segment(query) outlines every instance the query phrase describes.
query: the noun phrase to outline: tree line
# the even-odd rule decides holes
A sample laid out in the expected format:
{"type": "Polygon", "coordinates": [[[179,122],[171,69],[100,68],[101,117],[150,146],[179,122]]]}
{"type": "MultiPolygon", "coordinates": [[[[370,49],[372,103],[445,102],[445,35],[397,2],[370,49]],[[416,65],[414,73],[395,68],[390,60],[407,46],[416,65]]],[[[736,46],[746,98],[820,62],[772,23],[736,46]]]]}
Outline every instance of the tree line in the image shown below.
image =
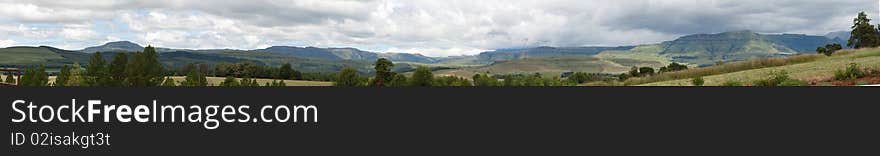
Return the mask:
{"type": "Polygon", "coordinates": [[[130,86],[135,87],[158,86],[164,81],[165,74],[165,70],[158,59],[158,55],[152,45],[144,48],[144,52],[139,52],[131,53],[129,59],[129,54],[121,53],[116,55],[113,61],[108,63],[103,58],[100,52],[93,54],[88,65],[84,68],[78,64],[68,65],[64,65],[53,83],[49,83],[49,77],[46,71],[45,66],[41,65],[37,68],[26,69],[23,74],[19,83],[21,86],[130,86]]]}
{"type": "Polygon", "coordinates": [[[654,68],[650,67],[632,67],[628,72],[620,74],[617,78],[621,81],[624,81],[630,78],[637,77],[646,77],[664,73],[668,72],[672,72],[686,70],[689,68],[685,65],[674,62],[666,66],[662,67],[655,71],[654,68]]]}
{"type": "MultiPolygon", "coordinates": [[[[92,55],[87,66],[83,66],[77,63],[62,66],[54,81],[50,83],[48,74],[44,65],[40,65],[36,68],[25,69],[18,84],[22,86],[59,86],[128,87],[173,86],[204,86],[215,85],[207,81],[207,76],[224,76],[228,78],[218,85],[231,87],[238,86],[261,86],[256,82],[256,78],[277,79],[271,82],[267,82],[262,86],[286,86],[284,80],[300,80],[308,78],[329,81],[333,75],[327,74],[313,73],[305,74],[293,69],[289,63],[284,64],[277,68],[270,67],[250,62],[236,63],[220,63],[211,68],[206,64],[187,64],[178,70],[166,69],[159,60],[154,47],[148,45],[142,52],[126,53],[117,53],[110,62],[104,59],[101,52],[97,52],[92,55]],[[170,76],[186,76],[182,81],[176,81],[170,76]],[[239,80],[235,78],[243,78],[239,80]]],[[[6,83],[16,83],[15,79],[11,76],[7,76],[6,83]]]]}
{"type": "Polygon", "coordinates": [[[542,86],[546,87],[553,86],[573,86],[587,82],[602,81],[609,81],[614,79],[613,75],[596,73],[586,73],[580,72],[572,73],[565,78],[557,76],[544,76],[538,73],[532,74],[510,74],[500,75],[478,74],[473,75],[470,79],[464,77],[450,76],[435,76],[432,69],[428,67],[422,66],[417,67],[411,74],[396,73],[390,70],[395,66],[393,62],[384,58],[380,58],[374,64],[375,75],[373,77],[363,76],[356,70],[350,67],[346,67],[334,76],[334,86],[355,87],[362,87],[366,86],[375,87],[468,87],[472,86],[487,87],[509,87],[542,86]]]}

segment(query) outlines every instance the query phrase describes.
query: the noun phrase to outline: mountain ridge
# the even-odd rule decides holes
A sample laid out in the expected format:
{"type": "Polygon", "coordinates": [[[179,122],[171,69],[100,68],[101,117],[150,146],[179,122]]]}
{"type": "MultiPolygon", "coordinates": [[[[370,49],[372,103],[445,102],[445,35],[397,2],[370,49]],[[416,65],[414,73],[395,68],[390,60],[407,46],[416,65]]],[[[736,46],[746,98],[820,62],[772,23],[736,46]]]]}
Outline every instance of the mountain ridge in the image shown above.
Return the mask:
{"type": "MultiPolygon", "coordinates": [[[[483,52],[473,55],[438,57],[430,57],[415,53],[372,52],[349,47],[343,48],[298,47],[294,46],[274,46],[261,49],[242,50],[236,49],[176,49],[155,47],[160,54],[168,53],[178,59],[168,62],[173,65],[179,65],[181,61],[193,61],[190,63],[254,62],[273,66],[291,62],[297,67],[316,72],[334,72],[346,66],[354,67],[364,72],[372,70],[370,66],[377,58],[387,58],[407,69],[417,65],[424,65],[436,67],[464,68],[478,66],[488,66],[501,62],[524,59],[569,56],[595,56],[606,63],[596,62],[607,66],[610,61],[615,68],[641,64],[655,65],[659,63],[677,62],[700,66],[712,65],[716,63],[766,57],[779,57],[813,52],[816,47],[831,43],[839,43],[843,41],[828,38],[828,36],[818,36],[798,34],[761,34],[750,31],[734,31],[712,34],[696,34],[683,36],[673,40],[654,44],[631,46],[610,46],[554,47],[546,46],[523,48],[509,48],[483,52]]],[[[47,57],[29,56],[23,58],[35,57],[30,60],[58,63],[83,63],[83,57],[95,52],[117,53],[142,51],[144,46],[128,41],[117,41],[78,50],[66,50],[48,46],[32,47],[31,49],[18,47],[0,48],[0,55],[7,53],[18,55],[26,55],[28,50],[47,55],[47,57]]],[[[21,62],[11,61],[0,61],[0,65],[13,66],[21,62]]],[[[577,59],[538,59],[538,60],[577,61],[577,59]]],[[[553,62],[563,68],[565,62],[553,62]]],[[[580,57],[584,60],[597,61],[589,57],[580,57]]],[[[530,62],[533,66],[542,64],[530,62]]],[[[29,59],[17,59],[24,62],[29,59]]]]}

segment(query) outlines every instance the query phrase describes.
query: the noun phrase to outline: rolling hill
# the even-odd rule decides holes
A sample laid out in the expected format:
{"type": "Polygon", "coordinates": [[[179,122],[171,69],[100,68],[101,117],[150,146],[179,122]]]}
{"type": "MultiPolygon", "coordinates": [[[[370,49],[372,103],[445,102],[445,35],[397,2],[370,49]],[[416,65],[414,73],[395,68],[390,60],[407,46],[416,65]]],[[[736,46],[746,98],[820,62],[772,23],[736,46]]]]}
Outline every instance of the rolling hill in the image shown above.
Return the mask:
{"type": "Polygon", "coordinates": [[[606,59],[595,56],[585,55],[560,55],[558,56],[552,56],[520,59],[505,61],[499,61],[487,66],[472,67],[451,69],[437,71],[435,75],[469,77],[476,74],[526,74],[539,73],[543,75],[559,75],[566,72],[579,72],[602,73],[620,73],[628,71],[631,66],[662,66],[665,62],[655,61],[647,61],[635,59],[623,58],[606,59]]]}
{"type": "MultiPolygon", "coordinates": [[[[657,67],[673,62],[685,63],[694,66],[706,66],[721,62],[739,61],[755,58],[781,57],[804,53],[813,53],[816,47],[831,43],[838,43],[842,41],[821,36],[815,36],[792,34],[760,34],[749,31],[738,31],[715,34],[700,34],[684,36],[674,40],[655,44],[632,46],[604,47],[543,47],[508,49],[501,49],[468,56],[438,57],[429,57],[417,54],[401,53],[381,53],[365,51],[353,48],[331,48],[276,46],[263,49],[246,50],[228,49],[202,49],[198,50],[165,48],[157,47],[162,62],[173,69],[188,63],[203,63],[207,64],[247,62],[276,66],[290,62],[296,69],[307,72],[336,72],[346,66],[355,68],[364,73],[372,73],[371,65],[377,58],[388,58],[398,65],[394,70],[401,72],[409,71],[419,65],[435,67],[442,73],[463,73],[453,75],[470,76],[465,74],[481,72],[495,72],[499,74],[512,73],[555,73],[571,71],[619,73],[632,66],[644,66],[657,67]]],[[[46,46],[36,47],[18,47],[0,48],[0,66],[34,66],[40,64],[45,64],[50,67],[59,67],[64,64],[86,63],[93,52],[104,52],[108,60],[116,53],[141,51],[144,46],[126,41],[119,41],[80,50],[65,50],[46,46]]]]}
{"type": "Polygon", "coordinates": [[[760,58],[784,57],[804,53],[814,53],[816,47],[839,42],[822,36],[815,36],[796,34],[760,34],[749,31],[736,31],[714,34],[700,34],[684,36],[675,40],[654,44],[634,46],[565,48],[543,47],[524,49],[514,49],[486,52],[467,58],[460,58],[461,62],[477,64],[488,63],[488,65],[479,67],[469,67],[440,71],[440,73],[461,76],[467,76],[474,73],[494,72],[500,74],[545,73],[574,72],[607,73],[623,73],[633,66],[658,68],[673,62],[684,63],[693,67],[714,65],[719,62],[732,62],[760,58]],[[563,56],[582,59],[553,59],[559,56],[563,56]],[[576,57],[578,56],[592,56],[590,57],[576,57]]]}
{"type": "Polygon", "coordinates": [[[681,62],[706,66],[715,64],[717,62],[727,62],[761,58],[788,56],[800,53],[813,53],[817,47],[836,42],[823,36],[812,36],[791,34],[773,35],[765,35],[759,34],[749,31],[738,31],[715,34],[702,34],[685,36],[672,41],[661,43],[663,48],[660,54],[672,59],[674,62],[681,62]]]}

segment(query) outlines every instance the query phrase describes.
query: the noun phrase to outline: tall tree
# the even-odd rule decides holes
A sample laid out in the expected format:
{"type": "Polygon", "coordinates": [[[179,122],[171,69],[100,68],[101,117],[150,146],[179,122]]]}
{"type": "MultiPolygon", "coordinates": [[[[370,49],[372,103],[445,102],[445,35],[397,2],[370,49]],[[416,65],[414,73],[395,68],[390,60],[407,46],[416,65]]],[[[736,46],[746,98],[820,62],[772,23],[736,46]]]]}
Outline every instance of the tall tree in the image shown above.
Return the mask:
{"type": "Polygon", "coordinates": [[[432,86],[433,80],[433,74],[430,68],[423,66],[419,66],[415,71],[410,82],[410,86],[424,87],[428,87],[432,86]]]}
{"type": "Polygon", "coordinates": [[[878,35],[878,29],[875,28],[875,26],[870,24],[870,20],[865,12],[860,12],[857,18],[854,19],[854,24],[852,28],[851,36],[848,42],[847,46],[854,48],[860,48],[877,47],[880,43],[880,35],[878,35]]]}
{"type": "Polygon", "coordinates": [[[202,73],[197,70],[189,70],[189,72],[183,82],[181,82],[181,86],[197,87],[200,86],[207,86],[208,84],[205,74],[202,73]]]}
{"type": "Polygon", "coordinates": [[[284,80],[273,80],[271,83],[267,82],[267,85],[264,86],[275,87],[282,87],[286,86],[286,82],[285,84],[284,80]]]}
{"type": "Polygon", "coordinates": [[[387,85],[387,86],[394,87],[404,87],[408,85],[408,79],[405,75],[401,74],[394,74],[393,78],[389,82],[387,85]]]}
{"type": "Polygon", "coordinates": [[[242,78],[240,82],[240,86],[245,87],[258,87],[259,85],[256,79],[246,78],[242,78]]]}
{"type": "Polygon", "coordinates": [[[66,83],[66,86],[83,86],[84,84],[84,72],[81,68],[81,66],[79,63],[75,63],[71,66],[70,71],[70,75],[66,83]]]}
{"type": "Polygon", "coordinates": [[[374,68],[376,72],[376,76],[375,77],[370,84],[370,86],[386,86],[387,82],[391,81],[393,74],[391,71],[394,65],[393,62],[389,60],[384,58],[380,58],[375,62],[375,66],[374,68]]]}
{"type": "Polygon", "coordinates": [[[347,87],[362,86],[361,79],[362,79],[358,73],[358,71],[353,68],[349,67],[346,67],[341,70],[337,76],[336,80],[334,82],[334,86],[342,86],[347,87]]]}
{"type": "Polygon", "coordinates": [[[109,85],[112,86],[124,86],[125,81],[127,74],[126,76],[125,70],[128,63],[128,55],[125,53],[119,53],[118,52],[109,66],[109,85]]]}
{"type": "Polygon", "coordinates": [[[225,87],[236,87],[240,86],[239,82],[236,79],[236,78],[230,75],[229,75],[223,80],[225,81],[221,82],[220,86],[225,87]]]}
{"type": "Polygon", "coordinates": [[[284,80],[285,79],[296,79],[294,75],[294,71],[290,63],[286,63],[282,65],[279,70],[278,77],[276,78],[284,80]]]}
{"type": "Polygon", "coordinates": [[[63,66],[59,73],[56,77],[55,82],[55,86],[59,86],[62,87],[67,86],[67,83],[69,79],[71,70],[70,66],[66,65],[63,65],[63,66]]]}
{"type": "Polygon", "coordinates": [[[91,86],[105,86],[108,79],[107,68],[107,64],[100,52],[95,52],[92,56],[86,69],[85,75],[86,85],[91,86]]]}
{"type": "Polygon", "coordinates": [[[35,69],[27,69],[22,77],[21,83],[20,81],[21,86],[35,86],[37,87],[48,86],[48,73],[46,73],[44,65],[39,65],[39,67],[35,69]]]}
{"type": "Polygon", "coordinates": [[[161,84],[165,78],[164,73],[164,69],[162,65],[158,59],[158,55],[156,52],[154,47],[150,46],[144,48],[144,52],[134,53],[128,64],[126,70],[127,80],[128,86],[142,87],[151,86],[157,86],[161,84]]]}
{"type": "Polygon", "coordinates": [[[181,67],[177,74],[184,75],[188,74],[192,71],[197,70],[196,67],[196,65],[192,63],[188,63],[181,67]]]}

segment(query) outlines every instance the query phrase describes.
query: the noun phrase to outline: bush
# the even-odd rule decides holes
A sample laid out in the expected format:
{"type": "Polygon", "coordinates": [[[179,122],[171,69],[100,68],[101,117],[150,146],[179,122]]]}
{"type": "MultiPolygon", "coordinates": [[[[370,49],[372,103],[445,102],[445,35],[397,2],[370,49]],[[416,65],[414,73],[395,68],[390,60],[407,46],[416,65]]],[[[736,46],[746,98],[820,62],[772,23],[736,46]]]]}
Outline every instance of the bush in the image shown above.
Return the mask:
{"type": "Polygon", "coordinates": [[[705,82],[706,81],[702,78],[704,77],[695,77],[697,78],[693,78],[692,81],[691,81],[694,86],[703,86],[705,82]]]}
{"type": "Polygon", "coordinates": [[[742,82],[731,80],[729,80],[725,82],[720,86],[734,87],[737,86],[743,86],[742,82]]]}
{"type": "Polygon", "coordinates": [[[859,68],[858,64],[854,63],[852,63],[847,66],[847,68],[843,70],[839,70],[835,71],[835,80],[847,80],[860,78],[865,76],[865,73],[860,69],[859,68]]]}
{"type": "Polygon", "coordinates": [[[758,86],[766,86],[770,87],[781,86],[809,86],[809,83],[803,81],[789,78],[788,72],[784,71],[772,71],[770,72],[770,76],[766,79],[755,81],[753,85],[758,86]]]}
{"type": "MultiPolygon", "coordinates": [[[[362,83],[364,78],[361,77],[356,69],[349,67],[345,67],[339,72],[338,76],[334,82],[334,86],[351,87],[363,86],[365,84],[363,83],[362,83]]],[[[245,83],[239,83],[243,86],[245,86],[245,83]]]]}
{"type": "Polygon", "coordinates": [[[434,77],[431,68],[422,66],[420,66],[415,70],[413,75],[410,80],[410,86],[419,87],[431,87],[434,80],[433,79],[434,77]]]}
{"type": "Polygon", "coordinates": [[[831,56],[836,52],[840,50],[842,50],[842,46],[839,44],[828,44],[824,46],[826,47],[819,47],[815,50],[819,54],[823,54],[827,56],[831,56]]]}
{"type": "Polygon", "coordinates": [[[780,86],[809,86],[809,83],[808,83],[804,81],[792,79],[788,79],[790,80],[783,81],[783,82],[778,85],[780,86]]]}

